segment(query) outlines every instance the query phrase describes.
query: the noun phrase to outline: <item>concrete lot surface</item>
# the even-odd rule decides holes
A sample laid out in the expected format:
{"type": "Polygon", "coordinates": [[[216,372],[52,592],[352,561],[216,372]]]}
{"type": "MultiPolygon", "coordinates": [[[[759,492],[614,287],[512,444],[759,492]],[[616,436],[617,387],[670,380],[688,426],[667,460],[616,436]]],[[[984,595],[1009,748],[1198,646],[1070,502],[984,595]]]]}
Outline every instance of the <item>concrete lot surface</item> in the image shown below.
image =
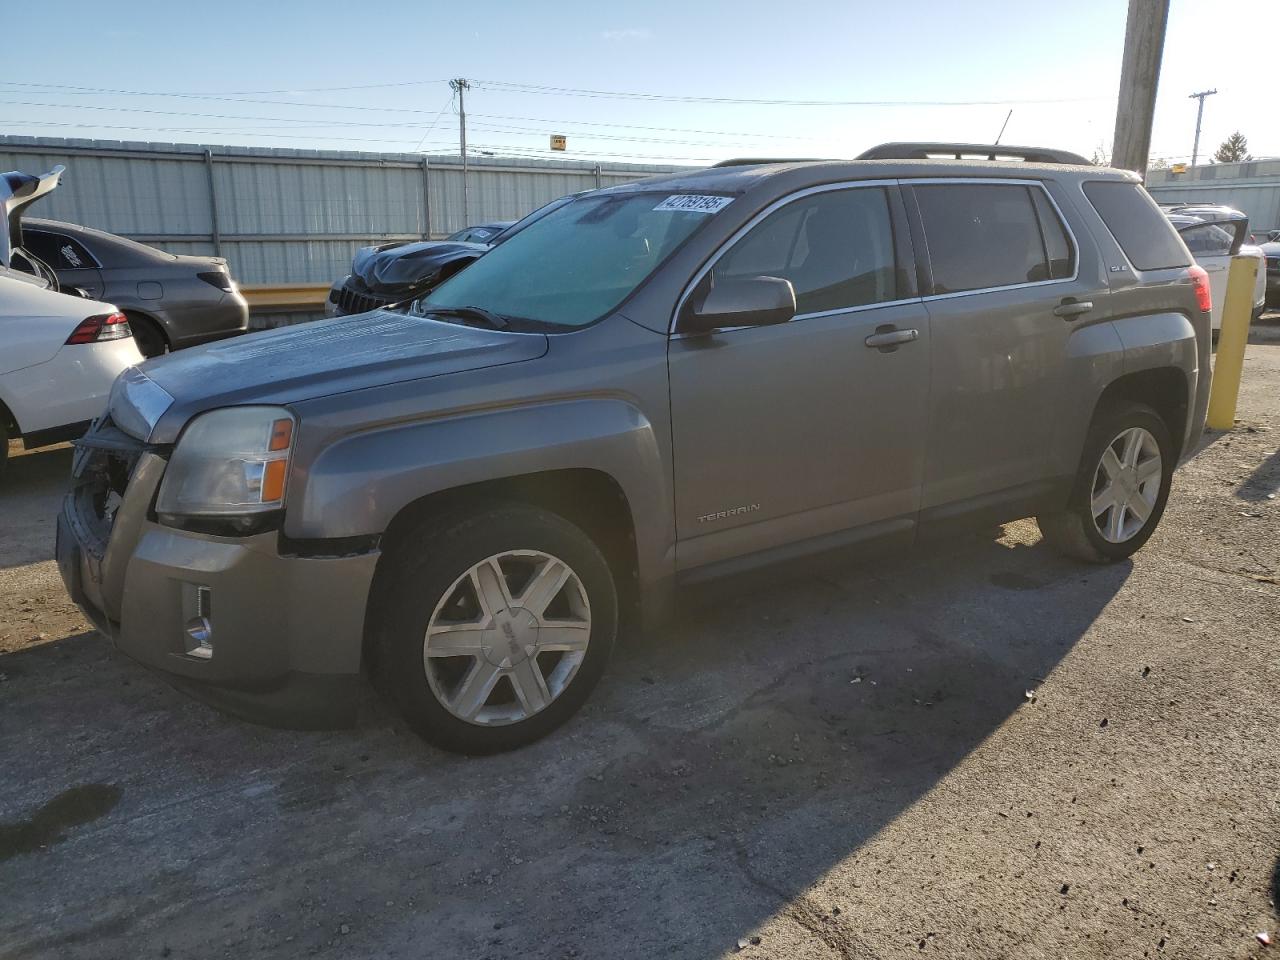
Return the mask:
{"type": "Polygon", "coordinates": [[[1250,346],[1237,429],[1214,435],[1178,476],[1162,528],[1132,563],[1088,568],[1049,554],[1031,521],[874,563],[825,562],[717,587],[692,598],[675,626],[623,648],[585,711],[557,735],[515,754],[469,761],[430,750],[368,700],[359,728],[341,733],[291,733],[251,727],[189,700],[109,648],[64,599],[52,561],[52,518],[70,459],[65,449],[19,457],[0,499],[0,956],[8,958],[270,957],[491,958],[788,958],[1238,958],[1270,955],[1255,934],[1280,935],[1275,905],[1280,834],[1280,452],[1280,346],[1250,346]]]}

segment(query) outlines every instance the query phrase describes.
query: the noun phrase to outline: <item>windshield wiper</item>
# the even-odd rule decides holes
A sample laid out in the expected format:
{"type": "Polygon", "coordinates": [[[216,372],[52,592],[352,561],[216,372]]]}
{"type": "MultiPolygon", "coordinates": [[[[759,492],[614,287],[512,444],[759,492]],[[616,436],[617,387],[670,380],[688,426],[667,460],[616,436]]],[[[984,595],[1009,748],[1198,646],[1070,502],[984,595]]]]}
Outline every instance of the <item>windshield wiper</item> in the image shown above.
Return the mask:
{"type": "Polygon", "coordinates": [[[477,306],[468,306],[435,308],[428,305],[423,308],[423,314],[428,316],[455,317],[462,319],[478,319],[495,329],[506,329],[509,325],[508,318],[477,306]]]}

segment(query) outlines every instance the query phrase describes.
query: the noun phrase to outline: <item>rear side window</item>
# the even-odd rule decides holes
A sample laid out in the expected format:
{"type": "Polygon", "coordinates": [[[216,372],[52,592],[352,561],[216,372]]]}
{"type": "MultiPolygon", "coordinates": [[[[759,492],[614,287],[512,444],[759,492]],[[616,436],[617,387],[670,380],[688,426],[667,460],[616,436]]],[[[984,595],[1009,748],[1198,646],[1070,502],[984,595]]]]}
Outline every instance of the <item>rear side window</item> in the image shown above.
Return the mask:
{"type": "Polygon", "coordinates": [[[720,279],[771,276],[790,280],[795,290],[798,314],[832,311],[897,299],[896,268],[892,227],[886,194],[882,188],[867,187],[821,192],[786,204],[761,221],[717,262],[712,272],[712,283],[720,279]]]}
{"type": "Polygon", "coordinates": [[[1050,279],[1066,279],[1072,277],[1075,271],[1075,258],[1074,251],[1062,221],[1044,191],[1040,189],[1030,189],[1042,233],[1048,258],[1050,279]]]}
{"type": "Polygon", "coordinates": [[[1190,262],[1171,225],[1151,198],[1138,184],[1115,181],[1091,181],[1083,184],[1085,194],[1134,267],[1143,270],[1190,266],[1190,262]]]}
{"type": "MultiPolygon", "coordinates": [[[[991,184],[959,183],[916,185],[914,189],[926,237],[933,276],[933,294],[943,294],[1044,281],[1056,278],[1055,268],[1051,264],[1033,194],[1040,192],[1021,184],[991,184]]],[[[1055,241],[1059,266],[1069,277],[1071,270],[1071,248],[1055,212],[1044,226],[1060,234],[1055,241]]],[[[1046,211],[1052,212],[1051,205],[1045,204],[1046,211]]]]}
{"type": "Polygon", "coordinates": [[[23,246],[52,269],[57,270],[95,268],[97,264],[92,257],[78,241],[64,235],[29,229],[24,229],[23,234],[23,246]]]}

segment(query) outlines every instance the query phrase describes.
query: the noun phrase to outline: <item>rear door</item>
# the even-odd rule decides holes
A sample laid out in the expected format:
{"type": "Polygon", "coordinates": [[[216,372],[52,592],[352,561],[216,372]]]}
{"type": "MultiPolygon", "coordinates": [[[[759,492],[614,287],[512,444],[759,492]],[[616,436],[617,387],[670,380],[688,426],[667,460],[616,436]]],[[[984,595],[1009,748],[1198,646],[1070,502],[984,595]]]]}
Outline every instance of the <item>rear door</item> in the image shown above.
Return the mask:
{"type": "Polygon", "coordinates": [[[1054,426],[1065,385],[1067,344],[1075,324],[1085,320],[1105,291],[1098,278],[1088,281],[1079,278],[1079,249],[1055,201],[1038,180],[913,180],[906,189],[918,250],[927,250],[927,269],[921,281],[931,329],[931,396],[921,522],[942,521],[973,513],[1011,516],[1026,510],[1051,491],[1054,426]]]}
{"type": "Polygon", "coordinates": [[[774,326],[725,329],[706,336],[676,335],[668,351],[673,432],[678,567],[683,571],[833,534],[845,540],[913,535],[920,488],[927,411],[929,339],[927,316],[916,294],[904,209],[895,183],[834,184],[802,191],[773,204],[728,242],[695,280],[686,303],[720,279],[763,276],[787,278],[796,290],[798,313],[791,322],[774,326]],[[891,330],[898,344],[878,346],[891,330]]]}

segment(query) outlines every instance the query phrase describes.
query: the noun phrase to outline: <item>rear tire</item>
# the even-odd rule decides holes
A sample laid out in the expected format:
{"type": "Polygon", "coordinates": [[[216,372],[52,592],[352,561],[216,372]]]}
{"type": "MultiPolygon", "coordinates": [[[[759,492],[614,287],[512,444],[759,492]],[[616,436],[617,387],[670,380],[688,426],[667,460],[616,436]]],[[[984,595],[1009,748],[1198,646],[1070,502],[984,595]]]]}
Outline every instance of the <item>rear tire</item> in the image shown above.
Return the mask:
{"type": "Polygon", "coordinates": [[[1091,563],[1112,563],[1128,558],[1144,545],[1156,528],[1167,503],[1174,466],[1174,449],[1166,424],[1150,406],[1130,402],[1099,411],[1088,433],[1077,475],[1066,510],[1036,517],[1045,542],[1060,553],[1091,563]]]}
{"type": "Polygon", "coordinates": [[[166,335],[157,322],[143,315],[132,313],[126,313],[127,317],[137,345],[144,358],[150,358],[170,352],[171,346],[166,335]]]}
{"type": "Polygon", "coordinates": [[[404,532],[383,556],[373,594],[369,649],[373,682],[389,705],[423,738],[442,749],[471,755],[493,754],[526,745],[552,732],[579,709],[602,674],[617,634],[618,604],[612,572],[598,549],[582,531],[555,513],[515,504],[420,521],[404,532]]]}

